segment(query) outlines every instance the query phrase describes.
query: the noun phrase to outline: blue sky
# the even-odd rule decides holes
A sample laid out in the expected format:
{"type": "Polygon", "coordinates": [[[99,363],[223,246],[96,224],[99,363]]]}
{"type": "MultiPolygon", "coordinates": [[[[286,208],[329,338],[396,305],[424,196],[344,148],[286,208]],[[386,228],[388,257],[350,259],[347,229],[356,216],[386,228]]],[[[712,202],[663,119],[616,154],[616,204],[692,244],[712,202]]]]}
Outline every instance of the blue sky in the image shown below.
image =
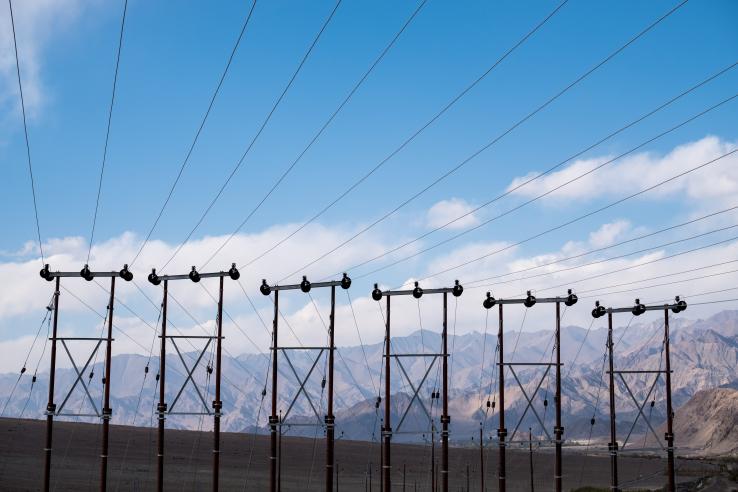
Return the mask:
{"type": "MultiPolygon", "coordinates": [[[[217,259],[223,266],[247,261],[327,203],[399,145],[554,8],[556,2],[441,2],[429,0],[395,45],[309,152],[244,229],[244,242],[217,259]]],[[[443,182],[330,259],[307,271],[313,278],[333,273],[429,230],[431,207],[452,199],[462,210],[495,197],[519,177],[547,168],[738,60],[737,6],[734,1],[691,1],[569,92],[443,182]]],[[[93,268],[120,268],[151,225],[195,133],[251,2],[171,3],[130,0],[98,223],[93,268]]],[[[573,0],[448,112],[353,193],[287,246],[243,273],[246,284],[255,296],[259,278],[280,279],[393,207],[487,143],[674,6],[676,2],[589,2],[573,0]]],[[[39,6],[15,5],[21,67],[29,105],[29,129],[43,241],[57,241],[58,267],[77,270],[86,256],[104,140],[122,2],[47,0],[39,6]]],[[[417,6],[416,2],[343,2],[244,164],[193,239],[198,245],[171,264],[176,271],[201,263],[236,226],[299,153],[417,6]]],[[[158,241],[139,262],[137,276],[161,262],[186,235],[246,147],[335,4],[331,2],[274,2],[259,2],[196,149],[153,237],[158,241]]],[[[470,249],[489,250],[488,245],[514,242],[638,189],[640,175],[666,178],[675,167],[660,159],[677,148],[714,136],[718,142],[687,153],[698,165],[702,156],[738,141],[738,101],[732,101],[648,146],[640,160],[590,184],[602,193],[580,192],[540,201],[454,242],[355,284],[353,298],[365,297],[373,280],[391,287],[433,271],[434,266],[463,261],[470,249]]],[[[7,5],[0,7],[0,153],[3,189],[0,263],[27,285],[27,308],[0,310],[0,341],[17,339],[17,322],[30,327],[51,292],[45,281],[16,273],[36,270],[41,263],[33,250],[18,255],[35,233],[7,5]]],[[[514,261],[562,253],[568,241],[585,243],[604,223],[628,222],[621,239],[728,206],[737,175],[735,160],[717,165],[699,190],[676,190],[651,200],[635,200],[516,249],[514,254],[465,272],[467,278],[510,268],[514,261]]],[[[737,92],[738,67],[582,157],[594,160],[616,155],[737,92]]],[[[520,192],[478,213],[475,220],[483,220],[523,202],[529,196],[520,192]]],[[[206,300],[191,298],[205,320],[213,317],[206,300]]],[[[232,298],[247,324],[256,322],[240,298],[232,298]]],[[[128,287],[130,302],[142,310],[151,308],[128,287]]],[[[417,246],[427,246],[457,231],[438,233],[417,246]]],[[[80,311],[72,317],[81,326],[94,324],[80,311]]],[[[303,303],[286,308],[299,317],[303,303]]],[[[474,291],[470,311],[484,291],[474,291]]],[[[675,271],[677,262],[656,273],[675,271]]],[[[480,329],[470,320],[465,329],[480,329]]]]}

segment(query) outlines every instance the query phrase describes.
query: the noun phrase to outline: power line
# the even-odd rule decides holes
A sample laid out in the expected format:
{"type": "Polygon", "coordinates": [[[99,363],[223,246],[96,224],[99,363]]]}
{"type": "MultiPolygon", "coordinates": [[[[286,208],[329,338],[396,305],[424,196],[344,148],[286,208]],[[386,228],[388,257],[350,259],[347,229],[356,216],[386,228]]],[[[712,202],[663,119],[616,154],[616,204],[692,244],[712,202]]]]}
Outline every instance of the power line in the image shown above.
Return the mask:
{"type": "Polygon", "coordinates": [[[238,161],[230,173],[196,223],[168,260],[164,264],[161,268],[162,271],[174,259],[200,226],[244,162],[247,156],[259,138],[296,79],[328,25],[333,18],[342,0],[338,0],[333,9],[322,25],[291,77],[279,96],[273,104],[270,110],[238,161]]]}
{"type": "Polygon", "coordinates": [[[713,159],[679,173],[646,188],[591,211],[585,214],[536,234],[525,239],[462,263],[422,277],[418,281],[429,279],[465,266],[489,257],[530,241],[557,230],[613,207],[633,198],[641,195],[679,178],[713,164],[725,158],[738,152],[737,148],[713,159]]]}
{"type": "Polygon", "coordinates": [[[383,266],[355,278],[363,278],[401,263],[455,240],[469,233],[479,229],[497,220],[513,213],[559,190],[636,151],[660,138],[673,132],[698,118],[736,98],[738,94],[729,97],[693,116],[626,151],[613,158],[609,159],[594,167],[516,206],[490,218],[470,228],[451,236],[428,247],[383,266]]]}
{"type": "Polygon", "coordinates": [[[483,73],[467,86],[430,119],[404,141],[373,168],[345,190],[337,197],[317,213],[275,244],[239,268],[244,268],[252,264],[271,252],[298,233],[325,213],[376,172],[387,162],[400,152],[444,114],[485,78],[514,51],[520,46],[540,28],[548,22],[569,0],[566,0],[560,4],[530,31],[500,57],[483,73]]]}
{"type": "Polygon", "coordinates": [[[626,253],[594,261],[560,269],[532,275],[517,278],[493,283],[482,286],[470,287],[473,288],[488,288],[493,285],[507,284],[539,277],[557,274],[591,266],[598,265],[608,262],[647,252],[656,250],[681,243],[704,237],[736,228],[738,224],[727,226],[715,229],[698,234],[668,242],[626,253]]]}
{"type": "MultiPolygon", "coordinates": [[[[347,95],[305,147],[287,168],[264,196],[239,225],[219,247],[214,252],[200,268],[205,268],[214,258],[235,236],[245,225],[250,219],[260,208],[293,169],[313,145],[341,111],[376,67],[389,51],[427,2],[427,0],[423,0],[417,7],[388,44],[382,51],[369,68],[356,83],[347,95]]],[[[277,246],[291,237],[305,226],[305,224],[275,245],[269,250],[276,248],[277,246]]],[[[266,251],[245,265],[248,266],[265,255],[269,251],[266,251]]]]}
{"type": "Polygon", "coordinates": [[[257,0],[253,0],[252,4],[244,21],[240,32],[232,49],[225,67],[221,75],[215,90],[211,97],[206,111],[201,120],[200,124],[190,145],[176,177],[169,190],[167,197],[161,207],[155,220],[136,254],[130,264],[131,268],[134,265],[149,241],[163,214],[187,165],[201,134],[228,72],[235,55],[251,19],[257,0]]]}
{"type": "MultiPolygon", "coordinates": [[[[738,205],[725,209],[721,210],[684,222],[677,224],[655,231],[611,244],[607,246],[590,250],[577,254],[529,267],[476,280],[466,281],[464,285],[468,288],[474,284],[506,277],[512,275],[542,268],[566,261],[583,257],[594,253],[603,251],[634,242],[682,227],[738,209],[738,205]]],[[[487,287],[496,284],[486,284],[487,287]]]]}
{"type": "Polygon", "coordinates": [[[316,258],[307,264],[286,276],[280,282],[305,270],[328,256],[382,222],[414,200],[457,171],[469,162],[474,159],[548,106],[621,52],[660,23],[685,4],[689,0],[684,0],[674,7],[613,52],[546,101],[492,140],[437,178],[425,187],[402,202],[394,208],[327,252],[316,258]]]}
{"type": "Polygon", "coordinates": [[[12,4],[12,0],[8,0],[13,38],[13,42],[16,66],[16,71],[21,105],[28,167],[31,184],[34,211],[38,244],[41,257],[42,264],[45,263],[42,243],[40,231],[39,218],[35,186],[31,156],[26,114],[22,82],[20,73],[19,58],[14,20],[12,4]]]}
{"type": "MultiPolygon", "coordinates": [[[[502,193],[467,212],[443,224],[428,231],[414,239],[405,242],[369,259],[343,270],[354,271],[358,268],[389,255],[421,240],[469,216],[511,194],[523,187],[551,173],[565,164],[581,156],[591,150],[667,107],[683,97],[703,86],[734,68],[738,62],[734,63],[689,88],[653,109],[630,122],[562,161],[542,172],[514,186],[508,188],[502,193]]],[[[365,274],[367,275],[377,272],[375,271],[365,274]]],[[[464,232],[458,235],[467,234],[464,232]]],[[[454,236],[451,240],[459,236],[454,236]]]]}
{"type": "Polygon", "coordinates": [[[86,263],[89,263],[94,237],[99,208],[102,185],[107,156],[108,147],[112,117],[116,93],[121,53],[122,49],[125,23],[127,11],[128,0],[124,0],[124,7],[121,21],[113,83],[111,98],[108,113],[107,126],[102,160],[99,179],[95,208],[94,212],[89,244],[87,259],[86,263]]]}
{"type": "Polygon", "coordinates": [[[719,241],[706,245],[679,252],[627,267],[623,267],[613,271],[602,273],[579,279],[573,282],[547,287],[540,289],[534,289],[540,292],[571,285],[584,281],[618,273],[663,261],[695,252],[705,250],[715,246],[729,243],[732,241],[738,240],[738,236],[734,236],[727,239],[719,241]]]}

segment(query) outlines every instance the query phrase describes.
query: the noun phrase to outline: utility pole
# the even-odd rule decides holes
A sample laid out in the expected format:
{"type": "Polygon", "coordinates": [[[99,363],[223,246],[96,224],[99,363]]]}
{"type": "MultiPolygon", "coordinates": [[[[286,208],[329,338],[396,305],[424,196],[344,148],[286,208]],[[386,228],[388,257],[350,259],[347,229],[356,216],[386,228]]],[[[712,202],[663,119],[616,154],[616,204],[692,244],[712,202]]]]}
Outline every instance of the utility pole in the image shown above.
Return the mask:
{"type": "Polygon", "coordinates": [[[407,464],[403,463],[403,474],[402,491],[405,492],[406,490],[406,465],[407,464]]]}
{"type": "Polygon", "coordinates": [[[269,418],[270,432],[270,492],[277,492],[277,426],[280,422],[277,416],[277,396],[278,374],[278,331],[279,299],[279,291],[274,291],[274,309],[272,349],[273,353],[272,357],[271,414],[269,418]]]}
{"type": "Polygon", "coordinates": [[[158,430],[157,447],[158,445],[157,460],[157,492],[163,492],[164,482],[163,472],[164,468],[164,454],[165,424],[167,405],[165,398],[166,355],[166,340],[168,293],[168,280],[164,279],[163,284],[162,319],[160,354],[159,383],[159,401],[157,407],[158,430]]]}
{"type": "MultiPolygon", "coordinates": [[[[52,341],[50,365],[49,385],[48,400],[46,412],[47,419],[46,432],[46,445],[44,449],[45,458],[44,477],[44,483],[43,488],[44,492],[50,491],[50,477],[52,448],[53,430],[53,420],[56,409],[56,405],[54,401],[55,376],[56,358],[56,344],[57,338],[58,316],[60,288],[60,277],[56,277],[55,282],[53,323],[52,334],[52,341]]],[[[48,264],[46,268],[48,271],[48,264]]]]}
{"type": "MultiPolygon", "coordinates": [[[[433,357],[433,362],[438,357],[442,357],[443,375],[443,413],[441,417],[442,429],[442,492],[448,492],[448,427],[450,420],[448,413],[448,377],[447,314],[447,295],[450,291],[454,297],[459,297],[463,292],[463,288],[456,279],[453,287],[445,288],[421,289],[416,281],[415,286],[412,290],[395,290],[381,291],[375,283],[371,296],[376,301],[380,301],[384,295],[387,299],[386,337],[385,344],[385,412],[383,432],[384,441],[383,490],[387,492],[391,492],[391,466],[390,453],[392,429],[390,423],[390,358],[405,356],[421,357],[428,356],[433,357]],[[443,348],[441,354],[392,354],[390,339],[390,300],[391,296],[410,295],[419,300],[424,294],[443,294],[443,348]]],[[[422,381],[415,392],[411,404],[415,399],[422,386],[422,381]]],[[[395,432],[399,432],[400,427],[404,419],[403,415],[395,432]]],[[[434,425],[431,421],[434,447],[434,425]]],[[[434,474],[431,480],[435,486],[436,479],[434,474]]],[[[432,459],[432,466],[435,470],[435,463],[432,459]]]]}
{"type": "Polygon", "coordinates": [[[441,471],[441,478],[442,484],[440,489],[444,492],[448,492],[448,476],[449,472],[448,467],[448,445],[450,417],[448,414],[448,363],[449,356],[448,349],[448,334],[447,311],[448,292],[443,292],[443,329],[442,340],[443,346],[442,355],[442,387],[443,395],[441,420],[442,428],[441,434],[442,446],[441,471]]]}
{"type": "MultiPolygon", "coordinates": [[[[157,286],[163,283],[162,322],[160,353],[159,388],[159,401],[157,406],[158,420],[157,486],[157,491],[162,492],[164,488],[164,474],[165,422],[167,414],[171,415],[189,380],[195,386],[203,408],[202,412],[175,412],[174,415],[213,415],[213,433],[212,491],[217,492],[219,488],[220,450],[220,424],[222,405],[221,397],[222,357],[222,329],[224,278],[229,277],[233,280],[240,279],[240,274],[234,262],[228,271],[201,273],[193,266],[188,274],[158,275],[154,268],[147,278],[152,285],[157,286]],[[167,325],[168,281],[187,280],[198,283],[205,278],[219,278],[219,292],[217,305],[216,336],[169,336],[166,331],[167,325]],[[166,354],[167,339],[171,341],[179,354],[176,339],[190,339],[193,338],[204,339],[208,341],[191,370],[185,365],[188,376],[185,380],[170,407],[165,400],[166,354]],[[215,340],[215,392],[211,411],[192,378],[192,374],[213,340],[215,340]]],[[[214,370],[208,365],[207,372],[214,370]]]]}
{"type": "MultiPolygon", "coordinates": [[[[327,492],[333,492],[335,449],[334,383],[335,321],[335,292],[337,285],[347,290],[351,285],[351,280],[345,272],[340,280],[311,283],[304,275],[300,284],[276,285],[270,286],[264,278],[260,287],[261,293],[266,296],[274,291],[274,304],[275,308],[273,326],[272,391],[272,415],[270,419],[270,426],[272,430],[272,442],[275,438],[277,421],[276,411],[277,393],[277,365],[278,351],[282,350],[286,358],[288,350],[304,350],[306,347],[280,347],[278,343],[277,332],[279,311],[278,306],[278,292],[284,290],[300,290],[304,293],[308,293],[315,288],[329,287],[331,291],[331,304],[329,320],[329,347],[309,347],[309,349],[319,350],[318,359],[322,354],[324,350],[328,350],[327,393],[327,414],[323,417],[326,430],[326,447],[325,486],[327,492]]],[[[275,467],[276,457],[275,450],[271,450],[271,468],[275,467]]],[[[270,472],[271,491],[275,492],[275,482],[270,472]]],[[[290,410],[288,409],[283,419],[287,419],[290,410]]],[[[305,381],[301,381],[301,387],[306,383],[307,377],[305,381]]],[[[292,402],[300,396],[299,391],[292,402]]],[[[284,422],[280,416],[280,426],[284,422]]],[[[274,441],[271,448],[275,447],[274,441]]]]}
{"type": "MultiPolygon", "coordinates": [[[[554,474],[555,492],[562,492],[562,438],[564,430],[562,426],[561,411],[561,338],[560,334],[561,328],[561,321],[560,302],[555,302],[556,316],[555,339],[556,366],[555,367],[556,375],[555,404],[555,425],[554,429],[555,439],[555,469],[554,474]]],[[[572,295],[571,289],[567,292],[572,295]]]]}
{"type": "Polygon", "coordinates": [[[609,381],[609,401],[610,423],[610,441],[608,445],[610,454],[611,468],[611,490],[614,492],[619,492],[618,479],[618,445],[616,435],[615,393],[613,351],[614,346],[612,333],[613,329],[612,318],[612,310],[608,310],[608,338],[607,345],[608,349],[609,381]]]}
{"type": "Polygon", "coordinates": [[[108,308],[108,323],[107,330],[106,347],[104,387],[104,400],[102,412],[102,424],[103,428],[102,437],[100,484],[100,491],[105,492],[107,489],[107,473],[109,438],[109,421],[112,415],[112,410],[110,406],[111,363],[112,355],[112,336],[113,316],[115,293],[115,276],[111,276],[110,298],[108,308]]]}
{"type": "Polygon", "coordinates": [[[218,315],[217,318],[216,360],[215,400],[212,402],[214,413],[214,433],[213,456],[213,472],[212,488],[213,492],[217,492],[219,488],[220,440],[220,424],[222,404],[221,397],[221,371],[222,349],[221,345],[222,335],[223,305],[224,281],[224,277],[220,275],[219,280],[218,315]]]}
{"type": "Polygon", "coordinates": [[[101,418],[103,427],[101,447],[100,484],[100,490],[104,492],[107,487],[107,473],[109,438],[109,420],[113,414],[110,405],[110,390],[111,378],[110,373],[112,350],[112,324],[114,301],[115,278],[120,277],[127,281],[133,280],[133,275],[125,264],[121,271],[91,271],[86,263],[80,272],[51,272],[49,264],[45,264],[39,273],[42,278],[50,282],[55,280],[53,326],[50,368],[49,391],[46,413],[47,419],[44,454],[45,462],[44,466],[43,487],[44,492],[48,492],[51,485],[50,481],[53,435],[53,416],[96,416],[101,418]],[[107,336],[103,338],[75,337],[58,337],[58,318],[60,287],[60,277],[84,278],[88,282],[96,278],[111,278],[110,298],[107,308],[107,336]],[[82,377],[92,357],[77,374],[77,378],[58,409],[54,401],[57,341],[60,341],[75,369],[77,368],[71,352],[68,350],[67,342],[78,341],[94,341],[98,342],[93,351],[94,355],[102,342],[106,341],[105,375],[103,381],[103,407],[99,413],[97,407],[91,397],[82,377]],[[61,413],[78,382],[84,387],[95,414],[89,414],[61,413]]]}
{"type": "Polygon", "coordinates": [[[480,421],[479,437],[480,449],[480,491],[485,492],[485,478],[484,461],[483,426],[480,421]]]}
{"type": "Polygon", "coordinates": [[[556,424],[554,428],[556,447],[556,459],[554,475],[555,492],[560,492],[561,482],[561,449],[563,430],[561,423],[561,388],[560,381],[561,377],[560,344],[560,303],[562,302],[567,306],[572,306],[578,301],[578,297],[569,289],[566,297],[536,298],[529,290],[526,297],[521,299],[495,299],[488,291],[483,302],[483,308],[490,309],[495,305],[499,305],[499,326],[498,335],[499,357],[499,426],[498,430],[499,458],[498,470],[499,482],[498,488],[502,492],[506,490],[506,474],[505,447],[511,442],[519,442],[513,440],[529,407],[532,409],[549,441],[552,440],[543,421],[533,407],[533,403],[540,384],[529,399],[513,366],[546,366],[542,382],[550,370],[551,366],[555,366],[557,382],[555,398],[556,406],[556,424]],[[527,308],[531,308],[538,303],[552,303],[556,305],[555,347],[556,353],[556,363],[505,362],[504,353],[503,304],[521,304],[527,308]],[[505,424],[505,371],[508,367],[519,386],[528,403],[513,432],[509,441],[506,441],[507,431],[505,424]]]}
{"type": "Polygon", "coordinates": [[[532,436],[532,428],[529,427],[529,442],[528,440],[529,448],[529,464],[530,486],[530,492],[534,492],[534,468],[533,459],[532,436]]]}
{"type": "MultiPolygon", "coordinates": [[[[677,296],[674,303],[670,305],[648,306],[641,304],[639,299],[635,300],[634,306],[619,308],[606,308],[597,301],[592,312],[593,318],[599,318],[608,314],[608,343],[610,402],[610,440],[609,447],[611,459],[611,489],[615,492],[619,492],[617,463],[618,447],[616,436],[615,393],[614,379],[616,374],[620,377],[623,384],[633,400],[638,405],[637,401],[622,374],[657,374],[652,389],[663,373],[666,381],[667,404],[667,431],[664,436],[667,442],[667,489],[671,492],[675,491],[674,459],[673,452],[673,411],[671,397],[671,373],[669,343],[669,310],[676,313],[686,310],[688,304],[677,296]],[[666,359],[666,366],[664,370],[615,370],[613,352],[614,346],[612,334],[613,330],[612,313],[630,313],[634,316],[639,316],[647,311],[663,310],[665,318],[664,325],[664,339],[666,359]]],[[[659,440],[649,420],[641,413],[655,438],[659,440]]],[[[626,437],[623,448],[627,445],[628,438],[626,437]]],[[[650,395],[650,391],[646,397],[650,395]]]]}

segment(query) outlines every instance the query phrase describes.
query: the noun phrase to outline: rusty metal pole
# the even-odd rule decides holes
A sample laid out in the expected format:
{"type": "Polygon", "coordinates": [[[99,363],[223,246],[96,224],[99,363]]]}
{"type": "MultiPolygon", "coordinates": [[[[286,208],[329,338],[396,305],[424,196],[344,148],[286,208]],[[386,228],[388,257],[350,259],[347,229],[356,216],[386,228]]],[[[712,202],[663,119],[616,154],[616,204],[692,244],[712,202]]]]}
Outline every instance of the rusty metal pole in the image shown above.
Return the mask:
{"type": "Polygon", "coordinates": [[[277,363],[278,351],[278,317],[279,313],[278,302],[279,290],[274,290],[274,310],[272,352],[273,350],[272,363],[272,381],[271,404],[271,414],[269,420],[271,441],[270,442],[270,492],[276,492],[277,488],[277,424],[279,420],[277,416],[277,385],[278,367],[277,363]]]}
{"type": "Polygon", "coordinates": [[[480,448],[480,485],[481,483],[480,491],[485,492],[485,483],[484,460],[484,456],[483,433],[483,427],[480,422],[479,436],[480,448]]]}
{"type": "Polygon", "coordinates": [[[561,327],[560,301],[555,303],[556,309],[555,346],[556,356],[556,373],[555,414],[556,421],[554,430],[555,438],[555,492],[562,492],[562,438],[564,430],[561,419],[561,353],[560,349],[561,341],[560,333],[561,327]]]}
{"type": "Polygon", "coordinates": [[[431,425],[431,467],[430,471],[431,477],[431,489],[433,492],[437,492],[436,476],[435,447],[435,424],[432,420],[431,425]]]}
{"type": "Polygon", "coordinates": [[[443,292],[443,353],[442,358],[443,370],[443,379],[442,383],[443,387],[443,396],[441,421],[442,425],[442,452],[441,475],[441,488],[442,492],[448,492],[448,476],[449,470],[448,451],[449,453],[448,445],[450,417],[448,414],[448,360],[449,356],[448,351],[447,314],[447,292],[443,292]]]}
{"type": "Polygon", "coordinates": [[[390,396],[391,392],[390,379],[390,370],[391,344],[390,339],[391,333],[390,326],[390,302],[391,296],[388,295],[386,303],[386,329],[385,352],[385,404],[383,434],[384,439],[383,444],[383,453],[382,476],[383,490],[387,492],[391,492],[391,458],[390,454],[391,442],[391,435],[390,396]]]}
{"type": "Polygon", "coordinates": [[[219,280],[218,316],[217,323],[216,356],[215,398],[213,402],[214,417],[214,428],[213,469],[212,490],[215,492],[219,491],[219,475],[220,453],[220,424],[222,404],[220,386],[221,381],[222,337],[224,277],[220,275],[219,280]]]}
{"type": "Polygon", "coordinates": [[[50,360],[48,401],[47,405],[46,414],[47,418],[45,446],[44,450],[45,456],[44,479],[43,488],[44,492],[50,491],[50,480],[53,428],[53,419],[56,408],[54,401],[55,373],[56,361],[56,348],[60,286],[60,277],[56,277],[54,295],[53,322],[51,352],[50,360]]]}
{"type": "Polygon", "coordinates": [[[105,492],[107,488],[107,473],[109,438],[109,425],[112,414],[112,410],[110,406],[111,363],[112,353],[112,336],[115,284],[115,279],[114,275],[111,279],[110,298],[108,308],[108,325],[107,329],[104,388],[104,402],[102,412],[102,438],[101,461],[100,484],[100,491],[105,492]]]}
{"type": "Polygon", "coordinates": [[[163,284],[162,320],[160,353],[159,386],[159,402],[157,407],[158,417],[158,442],[157,465],[157,491],[162,492],[164,484],[164,441],[165,415],[167,405],[165,402],[165,368],[166,346],[167,305],[168,303],[168,280],[164,279],[163,284]]]}
{"type": "Polygon", "coordinates": [[[666,391],[667,417],[667,430],[665,434],[665,438],[667,442],[667,491],[672,492],[676,491],[676,483],[674,457],[673,411],[672,404],[671,372],[670,363],[670,334],[668,306],[664,310],[665,321],[664,319],[665,367],[666,391]]]}
{"type": "Polygon", "coordinates": [[[499,329],[498,334],[499,356],[499,379],[498,383],[499,391],[499,403],[500,405],[499,414],[498,442],[499,446],[498,476],[498,491],[505,492],[506,488],[506,474],[505,451],[505,439],[507,432],[505,427],[504,378],[504,346],[503,342],[504,338],[503,331],[503,304],[499,303],[499,329]]]}
{"type": "Polygon", "coordinates": [[[529,464],[530,486],[530,491],[533,492],[535,491],[534,478],[534,464],[533,459],[532,436],[532,428],[529,427],[529,464]]]}
{"type": "Polygon", "coordinates": [[[331,288],[331,308],[329,324],[329,342],[328,365],[328,386],[327,409],[327,414],[325,418],[327,443],[326,448],[326,472],[325,470],[326,492],[333,492],[334,445],[335,429],[335,418],[333,414],[334,378],[334,362],[335,340],[334,336],[335,322],[335,284],[331,288]]]}
{"type": "Polygon", "coordinates": [[[613,332],[612,311],[608,309],[608,342],[607,342],[609,358],[609,394],[610,428],[610,442],[608,446],[610,454],[611,468],[611,490],[614,492],[619,492],[617,462],[617,457],[618,445],[616,435],[615,393],[613,350],[614,346],[613,341],[613,332]]]}

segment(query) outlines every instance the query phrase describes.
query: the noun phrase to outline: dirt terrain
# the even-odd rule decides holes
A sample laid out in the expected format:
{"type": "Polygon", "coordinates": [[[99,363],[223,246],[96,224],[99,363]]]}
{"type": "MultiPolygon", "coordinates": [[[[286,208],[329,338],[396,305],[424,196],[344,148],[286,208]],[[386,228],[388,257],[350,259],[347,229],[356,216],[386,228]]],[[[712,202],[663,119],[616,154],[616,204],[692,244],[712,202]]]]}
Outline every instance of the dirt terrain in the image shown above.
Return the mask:
{"type": "MultiPolygon", "coordinates": [[[[57,491],[98,489],[100,425],[55,422],[52,489],[57,491]]],[[[38,490],[41,485],[45,423],[39,420],[0,419],[0,489],[4,491],[38,490]]],[[[153,490],[156,476],[156,430],[148,428],[111,426],[110,440],[109,490],[153,490]]],[[[206,490],[210,488],[212,433],[168,430],[166,436],[166,457],[165,480],[167,490],[206,490]]],[[[221,490],[267,490],[269,436],[225,432],[222,436],[221,490]]],[[[323,490],[325,450],[322,439],[284,437],[283,443],[282,490],[323,490]]],[[[371,470],[371,490],[379,490],[379,447],[366,442],[338,440],[336,444],[338,490],[368,490],[371,470]]],[[[430,446],[394,445],[392,449],[393,490],[402,490],[403,467],[405,470],[406,490],[430,490],[430,446]]],[[[594,456],[586,456],[582,450],[564,449],[564,481],[566,490],[587,486],[607,487],[609,483],[609,459],[601,450],[594,456]]],[[[466,490],[468,463],[470,490],[480,490],[480,454],[478,448],[452,448],[450,455],[450,490],[466,490]]],[[[643,480],[633,483],[632,487],[657,489],[663,482],[664,459],[623,457],[620,461],[621,481],[624,485],[640,476],[643,480]]],[[[512,449],[508,454],[508,490],[531,490],[528,452],[512,449]]],[[[549,449],[534,452],[534,485],[537,490],[549,490],[553,473],[553,454],[549,449]]],[[[686,482],[710,475],[715,468],[708,462],[679,460],[678,465],[679,480],[686,482]]],[[[497,490],[497,449],[487,449],[485,470],[486,490],[497,490]]],[[[440,449],[436,446],[436,459],[440,461],[440,449]]]]}

